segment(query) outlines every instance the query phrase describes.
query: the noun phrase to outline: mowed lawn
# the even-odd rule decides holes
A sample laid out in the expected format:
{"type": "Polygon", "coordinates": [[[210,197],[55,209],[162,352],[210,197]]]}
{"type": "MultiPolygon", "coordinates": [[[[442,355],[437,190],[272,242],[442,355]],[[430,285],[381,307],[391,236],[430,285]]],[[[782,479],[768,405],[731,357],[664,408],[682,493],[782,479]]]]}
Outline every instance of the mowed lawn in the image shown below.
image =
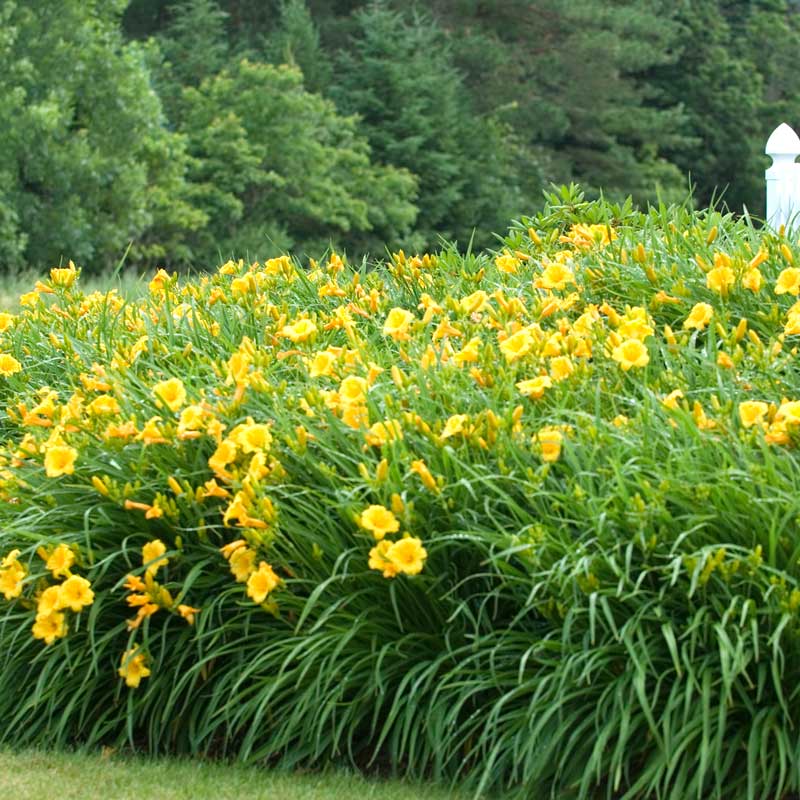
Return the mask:
{"type": "Polygon", "coordinates": [[[368,780],[356,775],[340,772],[324,774],[290,774],[248,766],[175,759],[154,760],[141,758],[33,751],[14,752],[0,749],[0,797],[16,800],[45,800],[54,796],[61,800],[142,800],[147,797],[162,800],[345,800],[375,798],[383,800],[467,800],[469,795],[431,786],[391,781],[368,780]]]}

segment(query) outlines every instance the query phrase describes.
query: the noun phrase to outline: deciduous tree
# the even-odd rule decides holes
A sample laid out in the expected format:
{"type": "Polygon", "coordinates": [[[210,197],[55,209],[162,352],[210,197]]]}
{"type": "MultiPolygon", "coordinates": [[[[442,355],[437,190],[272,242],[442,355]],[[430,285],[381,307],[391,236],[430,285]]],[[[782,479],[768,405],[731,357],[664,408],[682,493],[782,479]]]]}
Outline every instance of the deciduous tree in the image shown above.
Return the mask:
{"type": "Polygon", "coordinates": [[[202,224],[204,216],[185,201],[183,178],[186,162],[183,139],[167,129],[160,101],[152,87],[144,48],[123,41],[118,20],[126,3],[117,0],[64,0],[56,4],[46,0],[4,1],[0,4],[0,129],[4,132],[0,140],[0,258],[7,269],[30,264],[41,268],[71,257],[92,268],[102,268],[118,260],[132,242],[131,258],[142,259],[176,251],[184,229],[202,224]]]}

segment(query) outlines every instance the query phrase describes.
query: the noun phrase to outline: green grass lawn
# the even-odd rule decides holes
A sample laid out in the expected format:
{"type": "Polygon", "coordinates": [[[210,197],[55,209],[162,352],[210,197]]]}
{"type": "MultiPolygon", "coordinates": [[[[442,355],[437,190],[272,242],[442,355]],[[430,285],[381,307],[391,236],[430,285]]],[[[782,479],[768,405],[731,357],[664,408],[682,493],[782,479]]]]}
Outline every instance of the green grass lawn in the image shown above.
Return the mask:
{"type": "Polygon", "coordinates": [[[343,772],[324,774],[289,774],[248,766],[186,760],[158,760],[128,757],[34,751],[12,752],[3,749],[0,753],[0,795],[17,800],[44,800],[55,795],[61,800],[143,800],[148,797],[163,800],[343,800],[377,798],[384,800],[465,800],[469,795],[450,792],[427,785],[371,780],[343,772]]]}

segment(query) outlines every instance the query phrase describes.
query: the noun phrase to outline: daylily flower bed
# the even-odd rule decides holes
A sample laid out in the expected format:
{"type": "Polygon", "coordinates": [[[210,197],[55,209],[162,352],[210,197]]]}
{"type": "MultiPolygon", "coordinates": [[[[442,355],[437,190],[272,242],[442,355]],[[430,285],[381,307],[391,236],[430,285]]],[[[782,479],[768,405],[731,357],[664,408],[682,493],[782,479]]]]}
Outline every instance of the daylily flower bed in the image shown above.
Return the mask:
{"type": "Polygon", "coordinates": [[[796,240],[716,213],[658,209],[646,214],[564,195],[537,217],[516,222],[496,251],[462,256],[454,249],[355,266],[335,253],[316,261],[227,262],[210,274],[180,278],[160,269],[134,302],[110,292],[83,294],[77,267],[55,268],[21,299],[20,312],[0,314],[2,460],[0,554],[0,702],[6,741],[40,743],[127,743],[150,751],[202,752],[315,766],[338,760],[448,780],[463,779],[490,793],[502,785],[532,797],[562,790],[575,797],[777,797],[800,788],[798,626],[800,555],[800,369],[800,270],[796,240]]]}

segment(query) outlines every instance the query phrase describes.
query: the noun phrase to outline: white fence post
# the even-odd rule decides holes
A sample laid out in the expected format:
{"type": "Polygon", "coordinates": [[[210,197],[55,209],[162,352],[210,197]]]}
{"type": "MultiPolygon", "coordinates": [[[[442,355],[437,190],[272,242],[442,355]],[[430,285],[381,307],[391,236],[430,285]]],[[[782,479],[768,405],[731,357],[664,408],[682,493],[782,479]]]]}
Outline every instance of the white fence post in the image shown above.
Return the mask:
{"type": "Polygon", "coordinates": [[[796,226],[798,221],[796,217],[800,212],[800,164],[795,163],[795,159],[800,153],[800,138],[788,124],[782,123],[773,132],[767,142],[765,151],[773,160],[772,166],[765,171],[766,185],[766,217],[768,225],[777,230],[783,225],[788,227],[790,222],[796,226]]]}

